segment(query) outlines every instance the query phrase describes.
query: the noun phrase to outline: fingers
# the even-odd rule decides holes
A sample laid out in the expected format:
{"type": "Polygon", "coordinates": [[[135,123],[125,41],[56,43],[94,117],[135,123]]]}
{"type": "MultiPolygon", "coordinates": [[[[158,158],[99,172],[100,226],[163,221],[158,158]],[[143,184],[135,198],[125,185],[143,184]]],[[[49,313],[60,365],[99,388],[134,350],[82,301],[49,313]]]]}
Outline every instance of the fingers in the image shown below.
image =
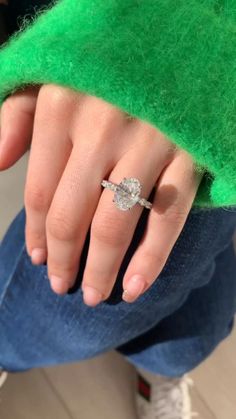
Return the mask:
{"type": "Polygon", "coordinates": [[[23,154],[27,151],[30,145],[32,138],[33,123],[39,87],[30,87],[9,97],[3,104],[1,110],[1,126],[0,149],[0,170],[4,170],[12,166],[15,162],[21,158],[23,154]]]}
{"type": "Polygon", "coordinates": [[[96,165],[96,160],[90,159],[91,167],[84,166],[84,153],[77,153],[78,149],[74,148],[54,196],[53,201],[47,216],[46,223],[46,230],[48,253],[47,266],[48,264],[48,274],[51,284],[52,289],[59,294],[65,294],[73,284],[78,272],[80,256],[87,232],[101,192],[100,184],[96,181],[101,178],[101,170],[100,166],[96,165]]]}
{"type": "Polygon", "coordinates": [[[148,289],[156,279],[162,270],[175,243],[182,230],[191,207],[202,176],[196,173],[191,157],[185,151],[181,151],[176,154],[174,159],[168,167],[164,171],[158,183],[153,203],[153,207],[149,215],[146,230],[142,240],[131,260],[124,276],[123,283],[124,292],[123,299],[127,302],[132,302],[148,289]],[[141,280],[146,284],[142,290],[138,286],[141,280]]]}
{"type": "MultiPolygon", "coordinates": [[[[174,150],[173,145],[159,132],[148,124],[135,120],[128,123],[118,109],[99,99],[82,95],[78,100],[78,94],[66,88],[48,85],[41,88],[37,98],[37,106],[29,99],[31,116],[35,113],[33,136],[25,190],[26,224],[26,244],[28,253],[32,256],[33,263],[42,263],[47,257],[48,273],[52,289],[59,294],[65,293],[73,284],[78,272],[80,257],[88,230],[91,224],[90,246],[82,286],[85,304],[94,306],[109,296],[114,285],[121,263],[131,241],[143,208],[137,204],[129,211],[120,211],[112,201],[115,193],[101,187],[101,181],[106,178],[117,184],[125,178],[133,177],[138,178],[142,186],[141,197],[148,197],[154,185],[159,177],[156,194],[143,239],[131,260],[123,281],[125,292],[123,297],[125,301],[132,302],[151,285],[161,271],[183,227],[190,209],[201,178],[195,172],[191,158],[187,153],[174,150]]],[[[23,119],[26,128],[19,128],[24,135],[24,143],[12,157],[16,158],[28,144],[26,138],[32,135],[30,131],[30,118],[27,112],[23,119]]],[[[10,134],[6,134],[3,128],[3,138],[17,138],[10,134]]],[[[10,124],[5,124],[7,113],[3,113],[3,127],[10,124]]]]}
{"type": "Polygon", "coordinates": [[[111,171],[113,167],[114,154],[112,148],[112,140],[120,130],[124,130],[124,120],[120,112],[114,113],[107,105],[87,97],[81,102],[78,116],[74,115],[72,133],[74,146],[53,198],[46,220],[46,230],[48,253],[47,266],[52,289],[59,294],[65,294],[73,284],[78,273],[80,257],[88,231],[101,194],[101,180],[106,173],[111,171]]]}
{"type": "Polygon", "coordinates": [[[72,149],[72,144],[68,136],[68,129],[71,117],[74,107],[73,95],[66,89],[52,85],[42,86],[42,88],[39,93],[37,107],[35,117],[32,143],[27,173],[24,198],[25,198],[26,220],[25,234],[27,250],[32,259],[33,263],[38,264],[43,263],[47,256],[46,227],[45,229],[46,218],[56,189],[72,149]]]}
{"type": "MultiPolygon", "coordinates": [[[[82,287],[84,294],[84,300],[87,305],[94,306],[109,296],[113,287],[123,258],[132,238],[139,218],[143,209],[140,205],[136,205],[129,211],[123,211],[117,208],[112,200],[115,193],[105,188],[100,199],[91,225],[90,244],[83,279],[82,287]]],[[[109,176],[109,180],[115,183],[120,183],[124,177],[137,177],[143,186],[142,191],[142,197],[148,197],[161,171],[165,165],[169,157],[169,144],[166,140],[161,142],[160,135],[158,140],[154,136],[154,132],[147,129],[145,125],[137,124],[136,128],[130,126],[126,133],[126,142],[129,142],[129,135],[136,143],[136,147],[131,148],[121,159],[117,164],[109,176]]],[[[142,287],[141,283],[138,287],[142,287]]],[[[156,130],[155,134],[157,138],[156,130]]]]}

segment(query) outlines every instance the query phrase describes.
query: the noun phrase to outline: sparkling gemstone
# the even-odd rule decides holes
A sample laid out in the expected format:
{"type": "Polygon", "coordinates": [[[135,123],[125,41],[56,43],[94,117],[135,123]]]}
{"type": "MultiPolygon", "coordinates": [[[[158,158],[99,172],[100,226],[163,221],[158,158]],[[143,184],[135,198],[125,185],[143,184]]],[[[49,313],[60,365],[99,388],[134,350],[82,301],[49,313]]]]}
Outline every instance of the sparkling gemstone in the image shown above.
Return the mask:
{"type": "Polygon", "coordinates": [[[137,178],[124,178],[120,184],[117,187],[114,197],[114,201],[117,207],[118,208],[125,211],[130,209],[139,201],[141,192],[141,185],[137,178]]]}

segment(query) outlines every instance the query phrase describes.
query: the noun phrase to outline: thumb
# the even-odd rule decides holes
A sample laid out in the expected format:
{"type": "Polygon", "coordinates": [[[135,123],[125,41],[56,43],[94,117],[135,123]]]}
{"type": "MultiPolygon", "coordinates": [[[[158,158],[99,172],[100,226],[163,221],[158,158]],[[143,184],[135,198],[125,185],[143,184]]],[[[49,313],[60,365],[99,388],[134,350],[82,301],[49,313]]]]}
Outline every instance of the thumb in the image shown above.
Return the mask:
{"type": "Polygon", "coordinates": [[[29,87],[23,91],[16,92],[11,96],[6,99],[1,108],[1,123],[0,146],[0,171],[7,169],[16,163],[30,147],[32,137],[34,117],[36,106],[39,87],[29,87]]]}

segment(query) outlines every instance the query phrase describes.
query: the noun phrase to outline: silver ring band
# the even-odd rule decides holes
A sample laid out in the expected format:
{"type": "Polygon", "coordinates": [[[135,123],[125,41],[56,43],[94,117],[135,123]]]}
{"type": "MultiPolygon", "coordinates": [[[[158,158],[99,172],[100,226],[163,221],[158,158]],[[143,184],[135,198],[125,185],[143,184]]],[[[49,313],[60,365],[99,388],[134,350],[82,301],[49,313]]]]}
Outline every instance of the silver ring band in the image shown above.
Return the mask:
{"type": "Polygon", "coordinates": [[[148,209],[152,209],[152,203],[143,198],[140,197],[141,189],[141,185],[138,179],[134,178],[124,178],[120,184],[116,184],[110,181],[104,180],[100,183],[103,187],[111,190],[115,193],[113,201],[119,209],[124,210],[129,210],[137,203],[138,203],[148,209]]]}

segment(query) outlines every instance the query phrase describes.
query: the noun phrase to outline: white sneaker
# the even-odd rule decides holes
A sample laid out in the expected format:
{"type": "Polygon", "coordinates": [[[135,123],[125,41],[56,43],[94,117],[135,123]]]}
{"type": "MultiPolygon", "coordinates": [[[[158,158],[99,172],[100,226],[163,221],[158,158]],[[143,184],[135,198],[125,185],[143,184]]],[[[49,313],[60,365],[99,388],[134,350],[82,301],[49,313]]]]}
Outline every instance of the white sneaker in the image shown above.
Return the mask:
{"type": "Polygon", "coordinates": [[[8,374],[6,374],[8,373],[4,371],[0,371],[0,388],[3,386],[6,380],[8,374]]]}
{"type": "Polygon", "coordinates": [[[179,378],[173,378],[165,377],[138,370],[137,383],[137,389],[136,402],[139,419],[191,419],[194,417],[198,416],[198,413],[192,411],[190,394],[189,393],[189,386],[193,386],[193,380],[186,374],[179,378]]]}

